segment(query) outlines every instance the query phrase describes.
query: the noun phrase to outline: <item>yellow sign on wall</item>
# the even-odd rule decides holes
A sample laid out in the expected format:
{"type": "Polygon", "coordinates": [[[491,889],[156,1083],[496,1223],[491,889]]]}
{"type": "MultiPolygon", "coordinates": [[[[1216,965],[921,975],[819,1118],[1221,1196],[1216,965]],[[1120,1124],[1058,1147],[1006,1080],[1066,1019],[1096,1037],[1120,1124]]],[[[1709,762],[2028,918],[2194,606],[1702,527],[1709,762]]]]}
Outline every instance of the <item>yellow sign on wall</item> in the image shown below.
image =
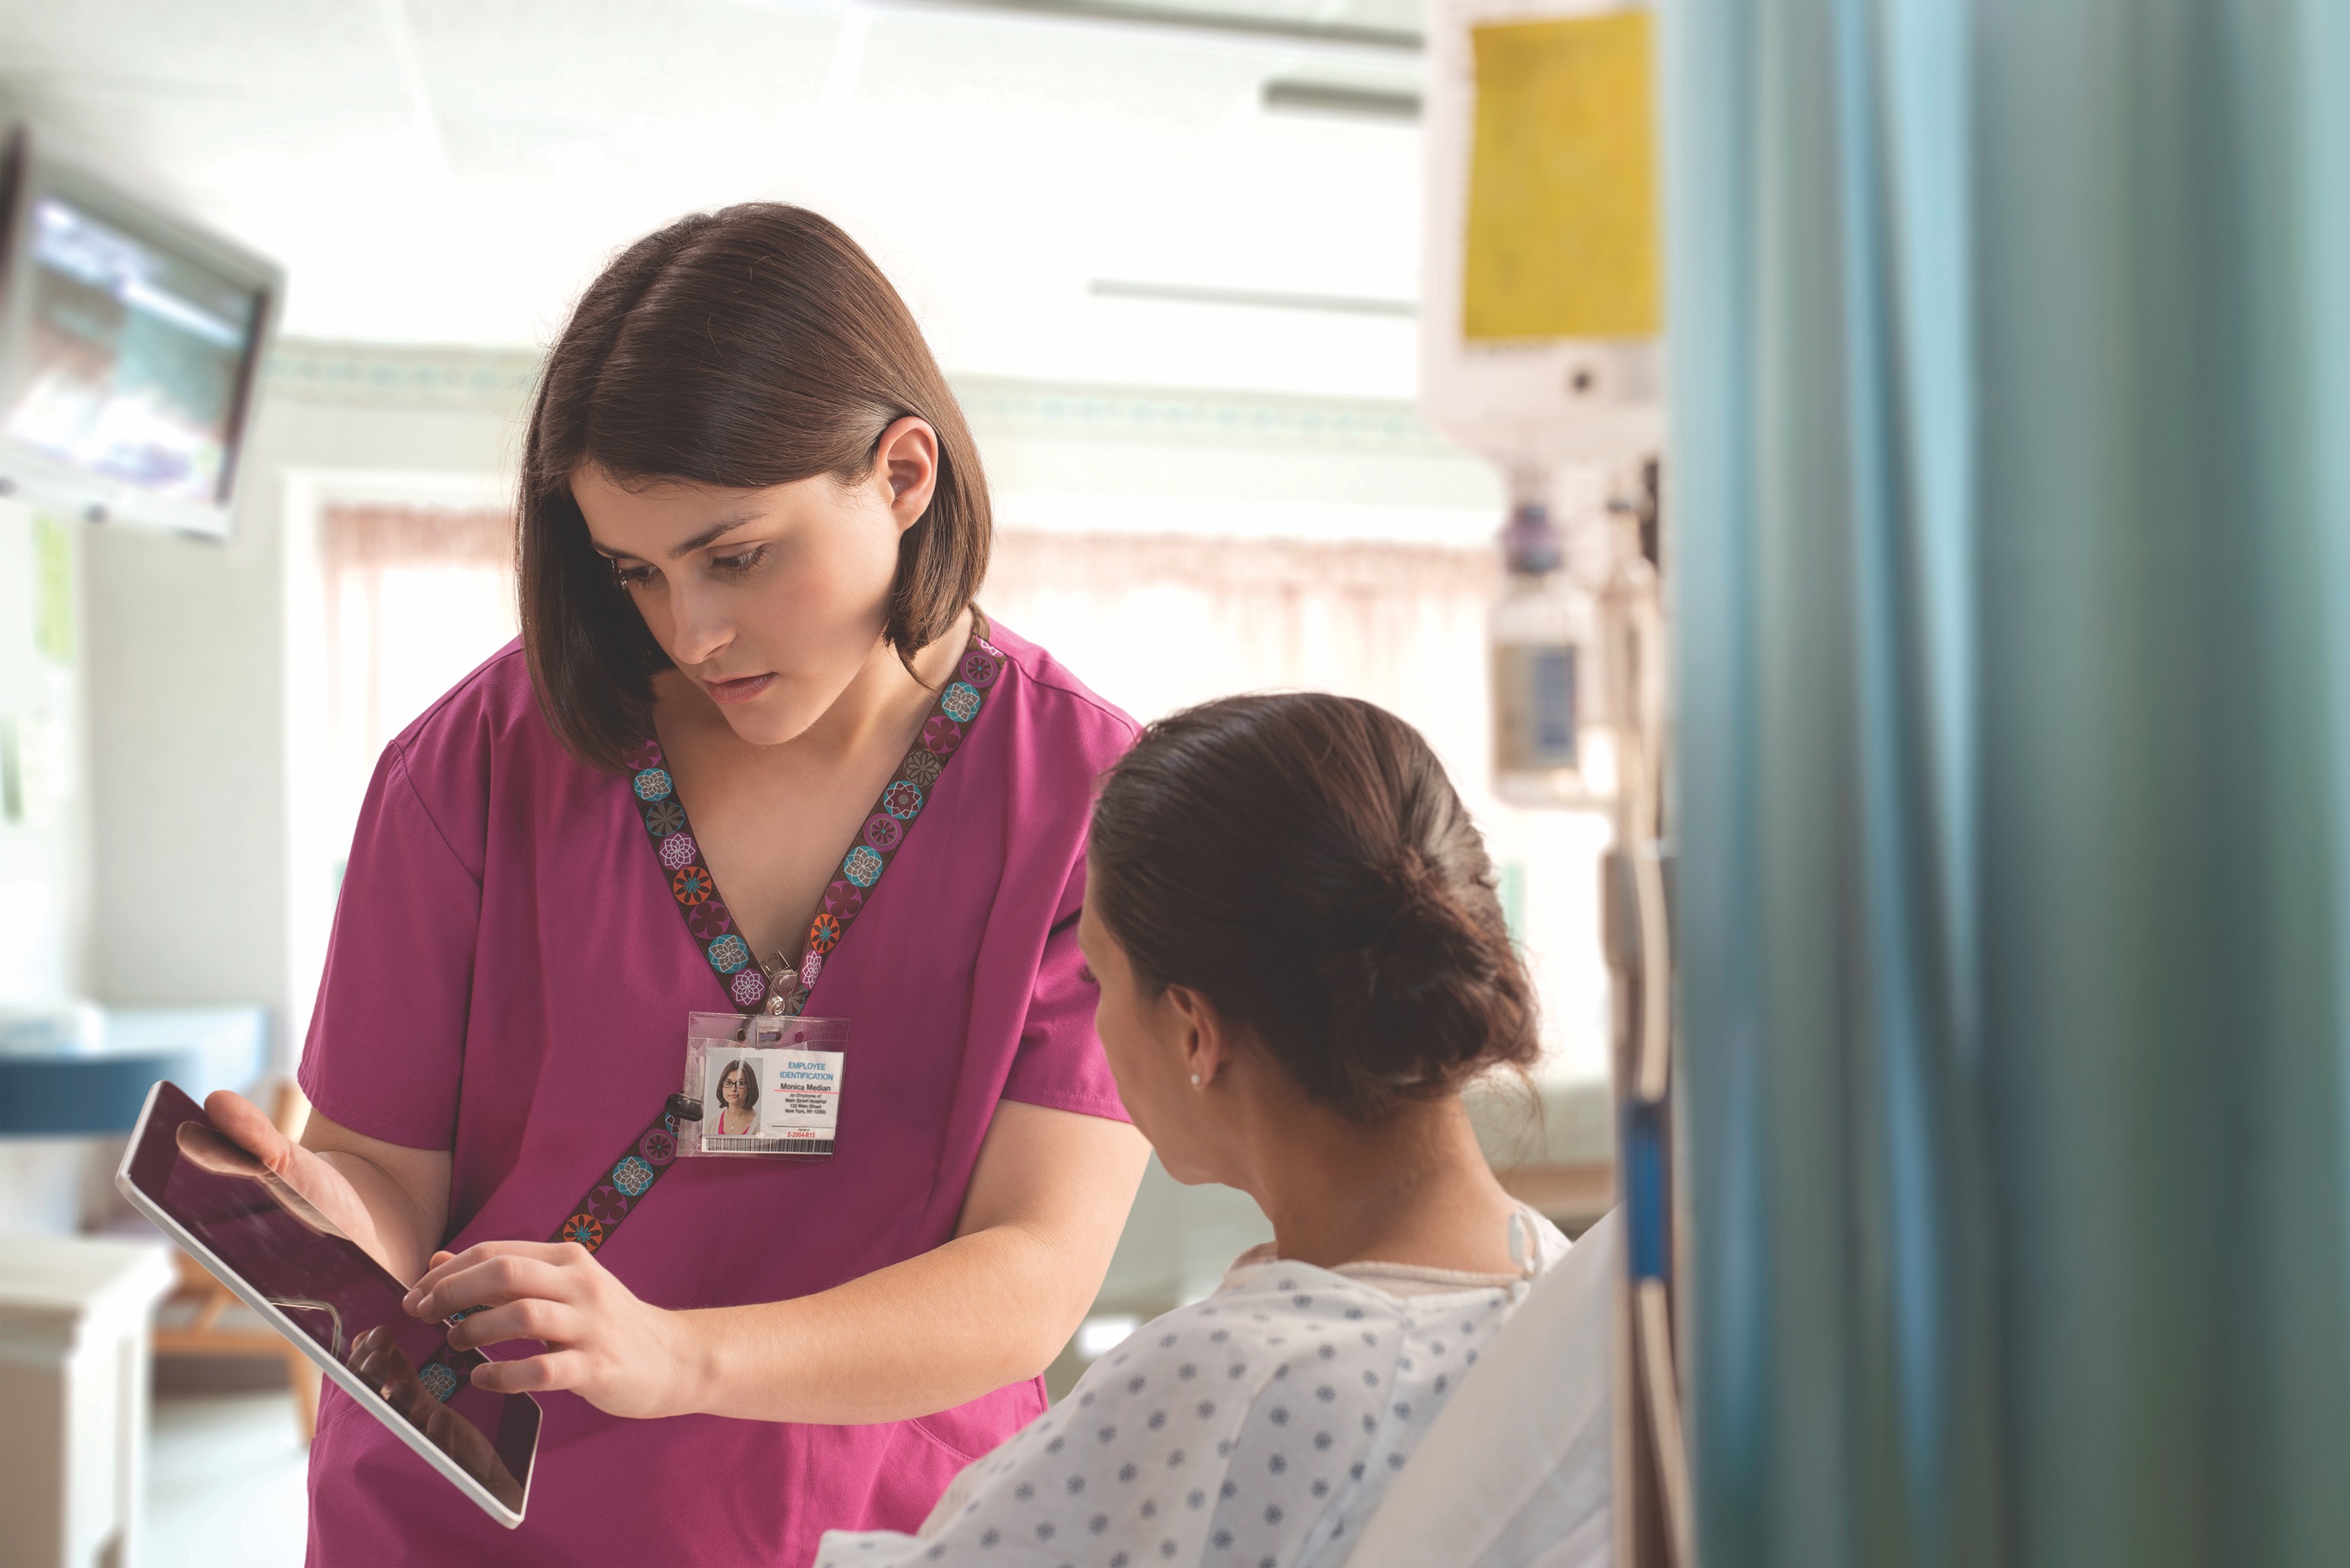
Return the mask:
{"type": "Polygon", "coordinates": [[[1660,331],[1662,318],[1654,122],[1652,16],[1644,9],[1566,19],[1478,26],[1471,31],[1477,84],[1464,266],[1463,331],[1469,339],[1648,337],[1660,331]]]}

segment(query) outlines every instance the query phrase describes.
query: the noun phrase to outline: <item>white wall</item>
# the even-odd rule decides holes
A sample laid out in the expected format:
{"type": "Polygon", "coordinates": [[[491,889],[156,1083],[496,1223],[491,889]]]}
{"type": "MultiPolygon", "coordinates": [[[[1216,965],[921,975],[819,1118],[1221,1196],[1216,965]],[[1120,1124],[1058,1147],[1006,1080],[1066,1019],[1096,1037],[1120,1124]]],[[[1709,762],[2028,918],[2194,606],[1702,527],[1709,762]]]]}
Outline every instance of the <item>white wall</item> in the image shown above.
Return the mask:
{"type": "MultiPolygon", "coordinates": [[[[477,503],[509,485],[536,358],[527,353],[291,343],[275,355],[256,422],[233,536],[225,545],[109,527],[78,529],[87,565],[82,614],[91,834],[86,888],[93,921],[80,955],[87,991],[104,1003],[260,1002],[271,1010],[280,1065],[291,1065],[332,914],[332,875],[348,825],[320,819],[323,677],[309,540],[287,533],[289,517],[316,522],[307,506],[326,497],[443,493],[477,503]]],[[[1435,437],[1399,402],[1033,383],[958,377],[1007,528],[1187,533],[1261,537],[1369,537],[1470,546],[1490,537],[1502,498],[1491,472],[1435,437]]],[[[1519,821],[1495,822],[1497,853],[1561,867],[1530,899],[1540,924],[1575,934],[1587,920],[1586,851],[1571,819],[1519,821]],[[1565,922],[1540,907],[1561,898],[1565,922]]],[[[1599,1014],[1567,1019],[1570,1078],[1604,1072],[1599,1014]]],[[[1544,1142],[1554,1158],[1585,1152],[1579,1117],[1566,1116],[1544,1142]]],[[[1554,1019],[1591,998],[1578,996],[1549,998],[1554,1019]]]]}
{"type": "MultiPolygon", "coordinates": [[[[309,964],[331,912],[320,867],[289,863],[289,833],[308,805],[289,784],[307,771],[287,742],[309,730],[302,693],[313,649],[286,607],[307,552],[286,535],[289,487],[396,488],[403,474],[425,489],[463,480],[492,488],[511,475],[536,358],[530,353],[289,342],[279,346],[265,383],[231,540],[220,545],[120,528],[86,528],[85,628],[93,851],[88,990],[105,1003],[264,1002],[279,1026],[280,1062],[291,1062],[286,1031],[307,1017],[309,964]]],[[[1501,497],[1488,471],[1437,439],[1402,402],[1034,383],[958,377],[1007,525],[1327,535],[1333,531],[1464,545],[1490,535],[1501,497]]]]}
{"type": "Polygon", "coordinates": [[[41,515],[22,500],[0,499],[0,1005],[53,1002],[83,989],[89,913],[88,771],[82,720],[81,624],[82,529],[41,515]]]}
{"type": "Polygon", "coordinates": [[[300,379],[300,352],[282,357],[259,407],[231,540],[224,545],[125,529],[88,530],[86,635],[95,852],[90,987],[104,1003],[260,1002],[270,1007],[281,1064],[291,1062],[284,1024],[299,1011],[290,996],[287,824],[299,804],[289,799],[284,594],[286,485],[289,471],[499,472],[515,446],[513,415],[520,402],[508,356],[442,355],[440,378],[402,383],[380,361],[382,380],[345,385],[300,379]],[[481,364],[493,373],[478,387],[463,374],[481,364]]]}
{"type": "MultiPolygon", "coordinates": [[[[271,365],[232,538],[225,545],[118,529],[83,529],[93,927],[86,955],[88,991],[108,1003],[262,1002],[277,1023],[280,1064],[290,1064],[331,911],[332,845],[319,845],[315,804],[295,782],[316,770],[315,631],[303,623],[305,541],[286,532],[304,496],[494,490],[512,470],[535,358],[527,354],[295,344],[283,345],[271,365]]],[[[1351,536],[1468,545],[1490,537],[1503,499],[1489,471],[1443,444],[1401,402],[1076,387],[958,378],[1007,527],[1317,537],[1351,536]]],[[[1240,1247],[1259,1240],[1263,1221],[1243,1197],[1220,1189],[1181,1189],[1155,1174],[1128,1228],[1105,1300],[1143,1308],[1201,1292],[1240,1247]]],[[[1531,1130],[1498,1122],[1489,1139],[1518,1158],[1600,1158],[1609,1137],[1597,1086],[1547,1085],[1548,1122],[1531,1130]]],[[[47,1209],[69,1210],[83,1182],[66,1153],[26,1151],[0,1171],[47,1209]]]]}
{"type": "MultiPolygon", "coordinates": [[[[79,663],[82,536],[75,525],[36,522],[35,509],[16,500],[0,500],[0,1007],[51,1005],[86,989],[91,900],[89,811],[79,663]]],[[[0,1231],[73,1230],[88,1205],[92,1139],[0,1138],[0,1231]]]]}

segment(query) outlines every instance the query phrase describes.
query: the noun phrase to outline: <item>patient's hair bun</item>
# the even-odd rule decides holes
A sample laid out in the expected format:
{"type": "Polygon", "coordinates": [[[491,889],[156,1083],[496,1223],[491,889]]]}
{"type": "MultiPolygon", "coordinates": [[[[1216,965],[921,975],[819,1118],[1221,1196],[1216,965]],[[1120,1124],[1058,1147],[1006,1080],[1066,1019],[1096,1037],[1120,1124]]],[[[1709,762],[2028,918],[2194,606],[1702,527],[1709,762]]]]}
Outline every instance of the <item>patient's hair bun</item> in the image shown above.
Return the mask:
{"type": "Polygon", "coordinates": [[[1105,783],[1092,823],[1090,900],[1149,992],[1178,984],[1198,991],[1315,1099],[1360,1122],[1377,1121],[1408,1101],[1449,1094],[1490,1067],[1530,1065],[1539,1050],[1533,988],[1509,940],[1482,841],[1424,738],[1394,714],[1358,700],[1307,693],[1232,697],[1155,722],[1105,783]]]}

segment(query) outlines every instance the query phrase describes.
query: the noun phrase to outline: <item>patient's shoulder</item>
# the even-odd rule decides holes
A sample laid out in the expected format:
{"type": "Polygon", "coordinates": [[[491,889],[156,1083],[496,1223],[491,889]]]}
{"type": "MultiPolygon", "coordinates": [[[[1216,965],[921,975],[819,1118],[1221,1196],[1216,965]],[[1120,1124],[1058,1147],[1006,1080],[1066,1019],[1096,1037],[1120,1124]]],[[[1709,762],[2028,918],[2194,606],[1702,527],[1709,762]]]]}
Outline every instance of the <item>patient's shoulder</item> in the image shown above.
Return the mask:
{"type": "Polygon", "coordinates": [[[1128,1375],[1161,1371],[1186,1384],[1204,1376],[1203,1356],[1217,1362],[1214,1372],[1223,1384],[1255,1386],[1245,1353],[1279,1349],[1299,1334],[1327,1331],[1330,1326],[1387,1316],[1376,1293],[1319,1271],[1285,1270],[1259,1278],[1236,1267],[1212,1296],[1161,1315],[1144,1325],[1097,1366],[1113,1369],[1130,1368],[1128,1375]]]}
{"type": "MultiPolygon", "coordinates": [[[[1493,1326],[1510,1293],[1488,1291],[1489,1303],[1407,1301],[1329,1271],[1273,1260],[1234,1269],[1213,1296],[1156,1318],[1088,1368],[1069,1397],[955,1480],[922,1530],[923,1560],[959,1563],[1002,1543],[1100,1538],[1113,1554],[1171,1562],[1326,1563],[1344,1551],[1493,1326]]],[[[876,1561],[863,1541],[835,1535],[827,1543],[839,1563],[876,1561]]]]}
{"type": "Polygon", "coordinates": [[[1236,1266],[1214,1295],[1152,1319],[1087,1371],[1069,1401],[1081,1412],[1139,1412],[1144,1420],[1171,1421],[1176,1406],[1191,1419],[1231,1431],[1252,1404],[1305,1366],[1344,1365],[1353,1367],[1367,1360],[1390,1360],[1400,1349],[1405,1305],[1378,1291],[1324,1270],[1275,1263],[1245,1269],[1236,1266]]]}

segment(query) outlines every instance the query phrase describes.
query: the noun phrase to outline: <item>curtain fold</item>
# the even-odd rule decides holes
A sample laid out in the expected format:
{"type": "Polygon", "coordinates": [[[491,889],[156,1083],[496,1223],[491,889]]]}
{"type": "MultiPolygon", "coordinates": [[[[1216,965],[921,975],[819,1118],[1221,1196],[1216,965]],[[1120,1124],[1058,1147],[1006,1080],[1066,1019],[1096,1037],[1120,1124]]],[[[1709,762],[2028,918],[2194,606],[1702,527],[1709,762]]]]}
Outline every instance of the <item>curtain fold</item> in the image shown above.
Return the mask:
{"type": "Polygon", "coordinates": [[[1684,1170],[1690,1273],[1683,1306],[1704,1560],[1734,1564],[2342,1563],[2350,1553],[2350,21],[2332,0],[1678,0],[1667,27],[1674,405],[1684,1170]]]}

